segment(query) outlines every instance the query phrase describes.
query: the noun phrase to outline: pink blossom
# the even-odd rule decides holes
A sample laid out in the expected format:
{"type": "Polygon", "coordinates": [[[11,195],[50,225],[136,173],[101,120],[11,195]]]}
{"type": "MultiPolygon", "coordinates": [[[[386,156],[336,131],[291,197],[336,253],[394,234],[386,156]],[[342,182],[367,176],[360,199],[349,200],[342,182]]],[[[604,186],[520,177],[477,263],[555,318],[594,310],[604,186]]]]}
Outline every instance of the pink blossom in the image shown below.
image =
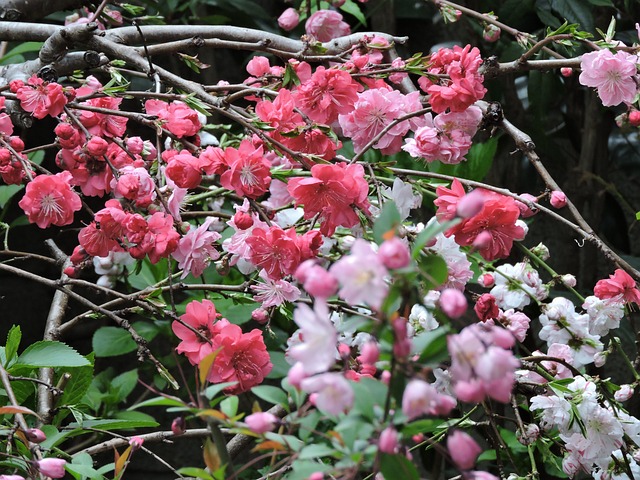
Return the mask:
{"type": "Polygon", "coordinates": [[[454,391],[457,398],[466,402],[481,402],[488,396],[504,403],[508,402],[515,380],[515,369],[519,366],[519,362],[507,348],[513,346],[514,340],[513,336],[499,327],[482,324],[473,324],[463,329],[458,335],[450,335],[447,339],[448,348],[452,359],[452,364],[450,368],[454,391]]]}
{"type": "Polygon", "coordinates": [[[394,236],[393,238],[384,241],[379,247],[378,254],[384,266],[390,269],[398,269],[406,267],[411,263],[411,255],[407,244],[399,238],[394,236]]]}
{"type": "Polygon", "coordinates": [[[380,258],[373,249],[370,243],[362,239],[357,239],[352,246],[350,254],[342,257],[330,267],[330,272],[337,278],[341,286],[339,296],[352,306],[363,302],[375,309],[379,309],[387,295],[388,287],[386,280],[388,273],[380,258]]]}
{"type": "Polygon", "coordinates": [[[295,388],[299,390],[301,389],[301,381],[309,376],[305,372],[304,368],[304,364],[301,362],[296,362],[289,370],[287,374],[287,381],[295,388]]]}
{"type": "Polygon", "coordinates": [[[198,117],[197,112],[184,103],[179,101],[174,101],[168,104],[160,100],[150,99],[145,102],[145,109],[147,114],[157,116],[161,122],[162,126],[179,138],[194,136],[202,127],[198,117]]]}
{"type": "MultiPolygon", "coordinates": [[[[91,135],[96,135],[100,137],[120,138],[124,136],[126,129],[128,118],[116,115],[112,115],[84,110],[80,110],[79,117],[81,122],[91,135]]],[[[119,110],[123,98],[109,97],[108,96],[89,99],[81,104],[110,110],[119,110]]]]}
{"type": "Polygon", "coordinates": [[[225,389],[225,393],[238,394],[249,390],[262,382],[272,369],[272,364],[260,330],[255,329],[248,333],[243,333],[241,328],[237,325],[229,323],[225,318],[215,323],[216,334],[212,339],[212,351],[219,351],[207,379],[213,383],[236,382],[236,384],[225,389]]]}
{"type": "Polygon", "coordinates": [[[172,324],[172,330],[177,337],[181,339],[176,351],[185,355],[192,365],[197,365],[208,355],[214,351],[211,343],[211,339],[215,333],[213,327],[220,314],[216,313],[215,305],[209,300],[205,299],[200,302],[194,300],[187,304],[186,309],[186,313],[180,317],[181,322],[175,321],[172,324]],[[185,324],[191,327],[189,329],[185,324]]]}
{"type": "Polygon", "coordinates": [[[0,133],[6,135],[11,135],[13,132],[13,126],[10,115],[4,112],[5,108],[5,99],[3,95],[0,99],[0,110],[4,110],[0,114],[0,133]]]}
{"type": "Polygon", "coordinates": [[[174,151],[173,155],[168,154],[168,151],[163,152],[163,157],[168,162],[165,170],[165,175],[173,181],[179,188],[192,189],[198,186],[202,180],[203,166],[202,162],[199,158],[195,157],[187,150],[183,150],[178,153],[174,151]]]}
{"type": "Polygon", "coordinates": [[[391,426],[389,426],[380,433],[380,436],[378,442],[379,450],[384,453],[391,454],[395,454],[399,447],[399,436],[397,430],[391,426]]]}
{"type": "Polygon", "coordinates": [[[316,393],[314,399],[314,403],[317,408],[323,412],[332,415],[338,415],[346,412],[352,407],[354,399],[354,393],[349,383],[341,373],[324,373],[319,375],[301,380],[301,386],[302,390],[308,393],[316,393]]]}
{"type": "Polygon", "coordinates": [[[317,264],[315,260],[311,259],[302,262],[295,272],[295,278],[304,285],[302,286],[308,293],[316,298],[325,299],[335,294],[338,289],[338,281],[333,275],[324,268],[317,264]]]}
{"type": "Polygon", "coordinates": [[[499,313],[497,320],[509,330],[519,342],[523,342],[529,329],[530,319],[527,315],[522,312],[510,309],[499,313]]]}
{"type": "Polygon", "coordinates": [[[238,149],[231,147],[225,149],[224,154],[228,169],[221,174],[220,182],[223,187],[235,191],[238,196],[255,199],[268,191],[271,180],[270,171],[270,163],[264,158],[262,145],[257,147],[249,140],[244,139],[240,144],[238,149]]]}
{"type": "Polygon", "coordinates": [[[265,281],[264,283],[258,282],[250,288],[258,294],[252,298],[257,302],[262,303],[262,308],[266,309],[273,306],[279,306],[286,302],[294,302],[300,298],[301,294],[299,289],[289,282],[281,279],[273,280],[268,277],[267,272],[263,269],[260,273],[260,277],[265,281]]]}
{"type": "Polygon", "coordinates": [[[247,416],[244,420],[248,427],[252,432],[260,435],[273,430],[276,426],[278,422],[278,418],[274,415],[268,412],[257,412],[247,416]]]}
{"type": "Polygon", "coordinates": [[[624,402],[628,400],[633,396],[634,392],[634,386],[627,384],[620,385],[620,389],[615,392],[614,395],[615,400],[619,402],[624,402]]]}
{"type": "Polygon", "coordinates": [[[337,331],[329,318],[328,308],[325,301],[316,300],[313,310],[305,304],[299,304],[294,312],[294,322],[299,326],[301,337],[301,342],[289,348],[287,355],[301,364],[305,374],[309,375],[328,371],[336,360],[337,331]]]}
{"type": "Polygon", "coordinates": [[[479,50],[468,45],[463,48],[456,46],[451,49],[443,48],[431,56],[428,68],[428,73],[435,74],[448,74],[448,79],[440,79],[438,83],[434,83],[427,77],[421,77],[418,82],[421,89],[430,95],[429,101],[434,112],[441,113],[449,109],[453,112],[462,112],[476,101],[483,98],[486,91],[482,84],[483,76],[478,73],[482,61],[479,50]]]}
{"type": "Polygon", "coordinates": [[[304,205],[304,219],[310,219],[320,214],[321,225],[320,230],[325,236],[332,236],[337,226],[352,227],[359,223],[359,218],[354,210],[354,206],[368,213],[370,205],[367,198],[368,194],[368,184],[364,178],[364,168],[358,164],[348,165],[342,162],[337,164],[322,164],[314,165],[311,169],[311,177],[295,177],[290,179],[288,185],[288,191],[295,200],[296,205],[304,205]]]}
{"type": "Polygon", "coordinates": [[[594,287],[594,295],[601,299],[608,299],[621,295],[625,302],[640,304],[640,290],[637,288],[636,283],[631,276],[621,269],[616,269],[613,275],[610,275],[608,279],[599,280],[594,287]]]}
{"type": "Polygon", "coordinates": [[[295,90],[294,95],[296,106],[312,120],[318,123],[329,125],[338,119],[339,114],[347,114],[352,111],[355,103],[358,99],[358,92],[363,88],[351,78],[348,72],[334,68],[328,69],[320,65],[310,78],[304,82],[295,90]]]}
{"type": "Polygon", "coordinates": [[[48,115],[55,117],[60,115],[68,101],[67,95],[73,98],[76,92],[71,88],[66,90],[60,84],[53,82],[46,82],[35,75],[29,78],[26,84],[20,81],[19,83],[11,82],[11,91],[15,93],[20,102],[21,108],[27,112],[32,113],[35,118],[41,119],[48,115]]]}
{"type": "Polygon", "coordinates": [[[470,218],[478,214],[484,206],[484,196],[480,190],[473,190],[460,199],[457,205],[456,212],[459,217],[466,219],[470,218]]]}
{"type": "Polygon", "coordinates": [[[26,437],[30,442],[37,443],[41,443],[46,440],[47,437],[43,431],[37,428],[29,428],[24,432],[26,437]]]}
{"type": "Polygon", "coordinates": [[[54,175],[39,175],[27,184],[24,197],[20,200],[19,205],[27,215],[30,222],[35,223],[41,228],[46,228],[50,225],[62,226],[72,224],[74,216],[74,212],[80,210],[82,206],[81,198],[71,189],[70,182],[72,177],[69,172],[61,172],[54,175]]]}
{"type": "Polygon", "coordinates": [[[290,7],[285,10],[277,19],[279,25],[283,30],[288,31],[294,29],[298,25],[299,21],[299,15],[297,10],[290,7]]]}
{"type": "Polygon", "coordinates": [[[120,175],[111,179],[111,187],[115,194],[116,198],[124,198],[134,202],[137,207],[144,208],[148,207],[156,198],[155,184],[147,169],[143,167],[136,167],[132,165],[126,165],[120,169],[120,175]]]}
{"type": "Polygon", "coordinates": [[[179,242],[180,236],[173,226],[173,217],[161,212],[156,212],[147,221],[149,233],[149,246],[147,253],[150,261],[155,264],[162,258],[166,258],[177,249],[179,242]]]}
{"type": "Polygon", "coordinates": [[[211,260],[217,260],[220,256],[214,245],[217,240],[221,238],[220,234],[209,230],[209,228],[216,218],[208,217],[203,224],[196,228],[190,228],[188,232],[179,240],[177,249],[172,253],[172,257],[178,261],[178,267],[184,270],[180,278],[184,278],[190,273],[195,277],[201,276],[205,269],[209,264],[211,260]]]}
{"type": "MultiPolygon", "coordinates": [[[[351,138],[354,144],[355,153],[362,151],[367,144],[395,120],[407,114],[422,108],[419,99],[419,92],[415,92],[405,95],[396,90],[388,88],[372,88],[359,94],[353,108],[339,116],[339,122],[345,136],[351,138]]],[[[398,123],[392,127],[373,145],[384,154],[391,154],[398,153],[402,145],[402,140],[412,126],[416,126],[416,119],[410,119],[398,123]]]]}
{"type": "Polygon", "coordinates": [[[607,48],[584,54],[581,61],[581,68],[582,72],[579,77],[579,82],[583,85],[596,88],[604,106],[613,106],[623,103],[632,103],[637,92],[637,86],[634,78],[637,72],[637,56],[620,50],[614,54],[607,48]]]}
{"type": "Polygon", "coordinates": [[[520,214],[521,218],[528,218],[536,214],[539,211],[534,207],[538,200],[537,197],[527,193],[524,193],[519,196],[523,199],[526,200],[534,205],[533,209],[528,204],[516,200],[516,204],[520,210],[520,214]]]}
{"type": "Polygon", "coordinates": [[[475,464],[477,457],[482,452],[481,448],[471,436],[460,430],[455,430],[447,438],[447,449],[454,463],[459,470],[470,470],[475,464]]]}
{"type": "Polygon", "coordinates": [[[409,421],[424,415],[446,415],[456,406],[456,400],[450,396],[445,394],[439,393],[433,385],[418,379],[414,379],[409,382],[405,389],[402,400],[402,411],[409,421]]]}
{"type": "Polygon", "coordinates": [[[53,478],[63,478],[65,475],[65,466],[67,462],[63,459],[53,458],[44,458],[44,459],[37,461],[36,464],[39,471],[42,475],[53,478]]]}
{"type": "Polygon", "coordinates": [[[350,34],[350,27],[343,19],[342,15],[336,11],[330,10],[318,10],[307,19],[305,26],[306,33],[312,36],[317,40],[321,42],[327,42],[335,38],[350,34]]]}
{"type": "Polygon", "coordinates": [[[453,288],[447,288],[440,293],[439,303],[440,307],[445,314],[451,318],[460,318],[466,312],[467,306],[467,301],[463,293],[459,289],[453,288]]]}

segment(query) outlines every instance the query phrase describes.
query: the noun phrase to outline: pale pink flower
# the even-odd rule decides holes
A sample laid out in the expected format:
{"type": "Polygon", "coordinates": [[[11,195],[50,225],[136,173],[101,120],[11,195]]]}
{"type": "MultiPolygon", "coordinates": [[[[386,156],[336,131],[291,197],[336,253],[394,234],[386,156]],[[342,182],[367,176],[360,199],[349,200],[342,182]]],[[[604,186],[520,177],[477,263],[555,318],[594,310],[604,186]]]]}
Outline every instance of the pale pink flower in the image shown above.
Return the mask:
{"type": "Polygon", "coordinates": [[[637,72],[637,56],[620,50],[614,54],[609,49],[602,49],[582,55],[581,66],[582,72],[579,77],[579,82],[583,85],[596,88],[604,106],[613,106],[623,103],[632,103],[638,90],[634,77],[637,72]]]}
{"type": "Polygon", "coordinates": [[[268,277],[266,270],[262,269],[259,275],[265,282],[258,282],[250,288],[257,294],[252,298],[257,302],[260,302],[264,309],[274,306],[279,306],[286,302],[293,302],[299,299],[301,294],[300,290],[291,283],[281,279],[273,280],[268,277]]]}
{"type": "Polygon", "coordinates": [[[179,262],[178,267],[184,270],[180,278],[184,278],[190,273],[195,277],[201,276],[205,269],[209,264],[211,260],[216,260],[221,256],[215,247],[215,242],[222,237],[220,234],[209,230],[210,225],[215,221],[215,217],[208,217],[203,224],[196,228],[191,228],[179,241],[177,249],[171,255],[179,262]]]}
{"type": "Polygon", "coordinates": [[[343,17],[339,12],[331,10],[318,10],[307,19],[305,26],[306,33],[312,36],[317,40],[321,42],[327,42],[335,38],[350,34],[350,28],[348,24],[343,21],[343,17]]]}
{"type": "Polygon", "coordinates": [[[470,470],[475,464],[477,457],[483,450],[470,435],[460,430],[456,430],[447,437],[447,448],[454,463],[459,470],[470,470]]]}
{"type": "Polygon", "coordinates": [[[442,291],[439,300],[440,307],[447,316],[454,319],[460,318],[467,311],[467,301],[462,291],[455,288],[447,288],[442,291]]]}
{"type": "Polygon", "coordinates": [[[295,273],[295,278],[303,284],[303,288],[311,295],[316,298],[325,299],[335,294],[338,288],[338,281],[333,275],[324,268],[317,264],[314,259],[310,259],[300,264],[295,273]]]}
{"type": "Polygon", "coordinates": [[[305,304],[299,304],[294,312],[294,321],[298,326],[300,330],[301,341],[288,349],[288,356],[303,364],[305,374],[313,374],[325,372],[336,362],[336,354],[337,332],[329,317],[329,313],[326,301],[316,300],[313,310],[305,304]]]}
{"type": "Polygon", "coordinates": [[[414,379],[409,382],[405,389],[402,400],[402,410],[404,414],[410,421],[423,415],[446,415],[456,406],[456,400],[451,396],[438,392],[434,386],[422,380],[414,379]]]}
{"type": "Polygon", "coordinates": [[[257,412],[247,416],[244,420],[250,430],[254,433],[258,434],[262,434],[273,430],[277,424],[278,418],[274,415],[268,412],[257,412]]]}
{"type": "Polygon", "coordinates": [[[386,240],[379,246],[378,255],[386,268],[393,269],[398,269],[406,267],[411,263],[411,255],[407,244],[399,238],[394,236],[393,238],[386,240]]]}
{"type": "Polygon", "coordinates": [[[352,407],[354,400],[354,393],[349,383],[341,373],[325,373],[301,380],[301,386],[302,390],[308,393],[313,393],[318,394],[313,397],[315,406],[323,412],[332,415],[338,415],[346,412],[352,407]]]}
{"type": "Polygon", "coordinates": [[[331,266],[330,271],[338,280],[341,286],[339,296],[352,305],[364,303],[376,309],[380,308],[388,292],[388,286],[385,279],[389,275],[380,258],[373,249],[370,243],[362,239],[357,239],[353,244],[350,254],[344,256],[331,266]]]}

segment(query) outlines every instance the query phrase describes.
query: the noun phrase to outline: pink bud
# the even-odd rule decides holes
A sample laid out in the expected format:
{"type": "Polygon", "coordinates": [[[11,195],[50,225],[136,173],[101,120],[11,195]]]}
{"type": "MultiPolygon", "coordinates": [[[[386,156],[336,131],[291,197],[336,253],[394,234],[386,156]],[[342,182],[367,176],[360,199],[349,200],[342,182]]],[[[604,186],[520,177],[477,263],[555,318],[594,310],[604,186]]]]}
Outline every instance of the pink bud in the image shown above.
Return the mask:
{"type": "Polygon", "coordinates": [[[391,425],[382,431],[379,438],[379,450],[384,453],[392,454],[395,453],[398,448],[398,433],[391,425]]]}
{"type": "Polygon", "coordinates": [[[494,286],[495,282],[495,278],[493,274],[489,273],[484,273],[480,278],[480,283],[486,288],[490,288],[494,286]]]}
{"type": "Polygon", "coordinates": [[[466,219],[470,218],[478,214],[484,208],[485,198],[481,191],[477,190],[473,190],[461,198],[457,204],[456,211],[457,216],[466,219]]]}
{"type": "Polygon", "coordinates": [[[473,467],[478,456],[482,451],[481,447],[477,444],[473,438],[461,430],[456,430],[447,437],[447,448],[454,463],[459,470],[469,470],[473,467]]]}
{"type": "Polygon", "coordinates": [[[36,462],[37,467],[41,474],[53,478],[63,478],[65,475],[65,466],[67,462],[65,460],[56,458],[46,458],[36,462]]]}
{"type": "Polygon", "coordinates": [[[570,274],[566,274],[561,277],[561,279],[562,283],[566,286],[572,288],[576,286],[577,282],[575,276],[570,274]]]}
{"type": "Polygon", "coordinates": [[[25,480],[25,478],[23,476],[19,475],[0,475],[0,480],[25,480]]]}
{"type": "Polygon", "coordinates": [[[335,294],[338,289],[338,282],[334,275],[319,265],[315,265],[301,274],[302,276],[306,277],[302,287],[311,295],[316,298],[326,299],[335,294]]]}
{"type": "Polygon", "coordinates": [[[258,412],[250,415],[245,418],[245,422],[251,431],[257,434],[262,434],[273,430],[278,422],[278,418],[274,415],[268,412],[258,412]]]}
{"type": "Polygon", "coordinates": [[[411,258],[408,246],[403,241],[397,237],[394,237],[383,242],[380,246],[378,251],[378,255],[382,262],[387,268],[394,269],[404,268],[410,264],[411,258]]]}
{"type": "Polygon", "coordinates": [[[144,439],[138,436],[130,437],[129,444],[132,448],[132,452],[139,450],[142,446],[144,442],[144,439]]]}
{"type": "Polygon", "coordinates": [[[237,212],[233,217],[233,221],[237,228],[241,230],[245,230],[249,228],[253,225],[253,218],[248,214],[244,212],[237,212]]]}
{"type": "Polygon", "coordinates": [[[443,290],[439,299],[439,305],[443,312],[449,317],[455,319],[460,318],[467,311],[467,301],[465,296],[460,290],[453,288],[448,288],[443,290]]]}
{"type": "Polygon", "coordinates": [[[388,370],[384,370],[381,374],[381,376],[380,378],[383,384],[388,385],[391,379],[391,374],[388,370]]]}
{"type": "Polygon", "coordinates": [[[483,34],[483,39],[489,43],[496,42],[500,38],[501,30],[500,28],[496,26],[491,24],[487,24],[484,29],[483,34]]]}
{"type": "Polygon", "coordinates": [[[361,346],[360,351],[360,355],[358,358],[359,361],[364,364],[374,364],[378,361],[380,353],[379,348],[377,342],[373,341],[368,341],[361,346]]]}
{"type": "Polygon", "coordinates": [[[632,126],[636,127],[640,126],[640,111],[636,110],[632,110],[629,114],[628,119],[629,117],[629,122],[632,126]]]}
{"type": "Polygon", "coordinates": [[[563,208],[567,204],[567,200],[566,196],[563,192],[559,191],[553,191],[551,194],[550,198],[550,202],[553,207],[557,209],[563,208]]]}
{"type": "Polygon", "coordinates": [[[293,8],[287,8],[279,17],[277,21],[279,26],[285,31],[289,31],[295,28],[299,23],[299,15],[297,10],[293,8]]]}
{"type": "Polygon", "coordinates": [[[480,250],[489,246],[493,240],[493,237],[490,232],[484,230],[478,234],[472,243],[473,247],[480,250]]]}
{"type": "Polygon", "coordinates": [[[99,157],[105,155],[107,151],[108,147],[107,141],[98,136],[94,136],[86,143],[86,151],[91,155],[95,157],[99,157]]]}
{"type": "Polygon", "coordinates": [[[308,480],[322,480],[325,478],[324,473],[320,472],[313,472],[308,478],[308,480]]]}
{"type": "Polygon", "coordinates": [[[171,429],[174,435],[177,436],[184,434],[186,430],[186,423],[184,417],[181,416],[176,418],[172,421],[171,428],[171,429]]]}
{"type": "Polygon", "coordinates": [[[344,343],[340,343],[338,346],[338,351],[341,357],[350,357],[351,351],[350,347],[344,343]]]}
{"type": "MultiPolygon", "coordinates": [[[[516,201],[516,205],[517,205],[520,211],[520,218],[528,218],[536,214],[538,211],[537,209],[533,209],[526,204],[520,201],[516,201]]],[[[531,194],[525,193],[520,195],[520,197],[534,204],[537,203],[537,198],[531,194]]]]}
{"type": "Polygon", "coordinates": [[[34,443],[38,443],[38,444],[46,440],[46,436],[42,430],[35,428],[31,428],[24,432],[26,437],[29,441],[34,443]]]}
{"type": "Polygon", "coordinates": [[[518,430],[517,437],[518,441],[524,445],[529,445],[535,442],[538,438],[540,434],[540,428],[535,424],[528,424],[523,431],[518,430]]]}
{"type": "Polygon", "coordinates": [[[573,74],[573,69],[569,67],[564,67],[560,69],[561,75],[566,78],[571,77],[573,74]]]}
{"type": "Polygon", "coordinates": [[[12,148],[18,152],[21,152],[25,147],[23,140],[19,137],[15,136],[11,136],[13,137],[10,137],[9,142],[12,148]]]}
{"type": "Polygon", "coordinates": [[[126,140],[126,146],[129,151],[134,154],[138,154],[142,153],[144,146],[144,141],[139,137],[131,137],[126,140]]]}
{"type": "Polygon", "coordinates": [[[269,314],[265,309],[261,308],[256,308],[258,309],[253,310],[251,316],[252,319],[257,322],[261,324],[265,324],[268,322],[269,318],[269,314]]]}

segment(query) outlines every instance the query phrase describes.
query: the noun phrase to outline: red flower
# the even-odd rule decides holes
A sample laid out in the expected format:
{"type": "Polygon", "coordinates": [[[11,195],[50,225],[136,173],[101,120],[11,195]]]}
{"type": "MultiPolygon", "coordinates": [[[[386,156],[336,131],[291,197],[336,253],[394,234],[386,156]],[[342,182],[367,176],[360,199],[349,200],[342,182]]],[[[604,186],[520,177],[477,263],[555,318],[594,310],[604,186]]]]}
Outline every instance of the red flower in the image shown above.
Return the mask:
{"type": "Polygon", "coordinates": [[[474,310],[479,319],[484,322],[490,319],[496,319],[499,314],[499,309],[496,303],[496,299],[492,294],[486,293],[479,297],[474,308],[474,310]]]}
{"type": "Polygon", "coordinates": [[[343,162],[336,164],[322,164],[314,165],[311,169],[312,178],[291,178],[288,184],[288,192],[294,197],[296,205],[304,204],[304,218],[309,219],[320,213],[322,224],[320,230],[326,237],[333,234],[337,226],[352,227],[359,223],[359,218],[354,210],[355,206],[368,214],[370,205],[367,198],[368,192],[368,184],[364,178],[364,168],[359,164],[348,165],[343,162]]]}
{"type": "Polygon", "coordinates": [[[621,295],[625,302],[632,302],[640,304],[640,290],[636,287],[636,283],[631,276],[621,269],[616,269],[613,275],[610,275],[608,279],[599,280],[594,287],[594,295],[600,299],[606,299],[615,297],[621,295]]]}
{"type": "Polygon", "coordinates": [[[63,226],[73,223],[74,212],[80,210],[82,205],[80,198],[70,187],[71,176],[70,172],[62,172],[55,175],[39,175],[26,185],[26,193],[18,204],[26,213],[30,222],[35,223],[41,228],[46,228],[50,225],[63,226]]]}
{"type": "Polygon", "coordinates": [[[212,339],[212,351],[219,351],[207,379],[212,383],[233,382],[239,382],[225,389],[225,393],[236,394],[250,390],[254,386],[260,384],[269,373],[273,367],[260,330],[255,329],[248,333],[243,333],[240,327],[231,323],[225,318],[213,324],[216,334],[212,339]]]}
{"type": "Polygon", "coordinates": [[[196,111],[192,109],[183,102],[175,101],[169,104],[163,101],[151,99],[145,102],[145,109],[148,114],[157,116],[163,123],[165,128],[179,138],[190,137],[196,134],[202,127],[196,111]]]}

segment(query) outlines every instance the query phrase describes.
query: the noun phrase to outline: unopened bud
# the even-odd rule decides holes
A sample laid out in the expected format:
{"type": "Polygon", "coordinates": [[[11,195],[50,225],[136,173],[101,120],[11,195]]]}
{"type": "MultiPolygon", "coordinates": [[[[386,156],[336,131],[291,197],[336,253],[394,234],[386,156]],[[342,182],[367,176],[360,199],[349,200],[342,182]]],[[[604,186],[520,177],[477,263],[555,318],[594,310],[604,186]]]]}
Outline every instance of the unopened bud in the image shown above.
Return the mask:
{"type": "Polygon", "coordinates": [[[560,69],[561,75],[566,78],[567,78],[573,75],[573,69],[569,67],[564,67],[560,69]]]}
{"type": "Polygon", "coordinates": [[[176,418],[172,421],[171,428],[171,429],[174,435],[177,436],[184,434],[186,430],[186,423],[185,418],[181,416],[176,418]]]}

